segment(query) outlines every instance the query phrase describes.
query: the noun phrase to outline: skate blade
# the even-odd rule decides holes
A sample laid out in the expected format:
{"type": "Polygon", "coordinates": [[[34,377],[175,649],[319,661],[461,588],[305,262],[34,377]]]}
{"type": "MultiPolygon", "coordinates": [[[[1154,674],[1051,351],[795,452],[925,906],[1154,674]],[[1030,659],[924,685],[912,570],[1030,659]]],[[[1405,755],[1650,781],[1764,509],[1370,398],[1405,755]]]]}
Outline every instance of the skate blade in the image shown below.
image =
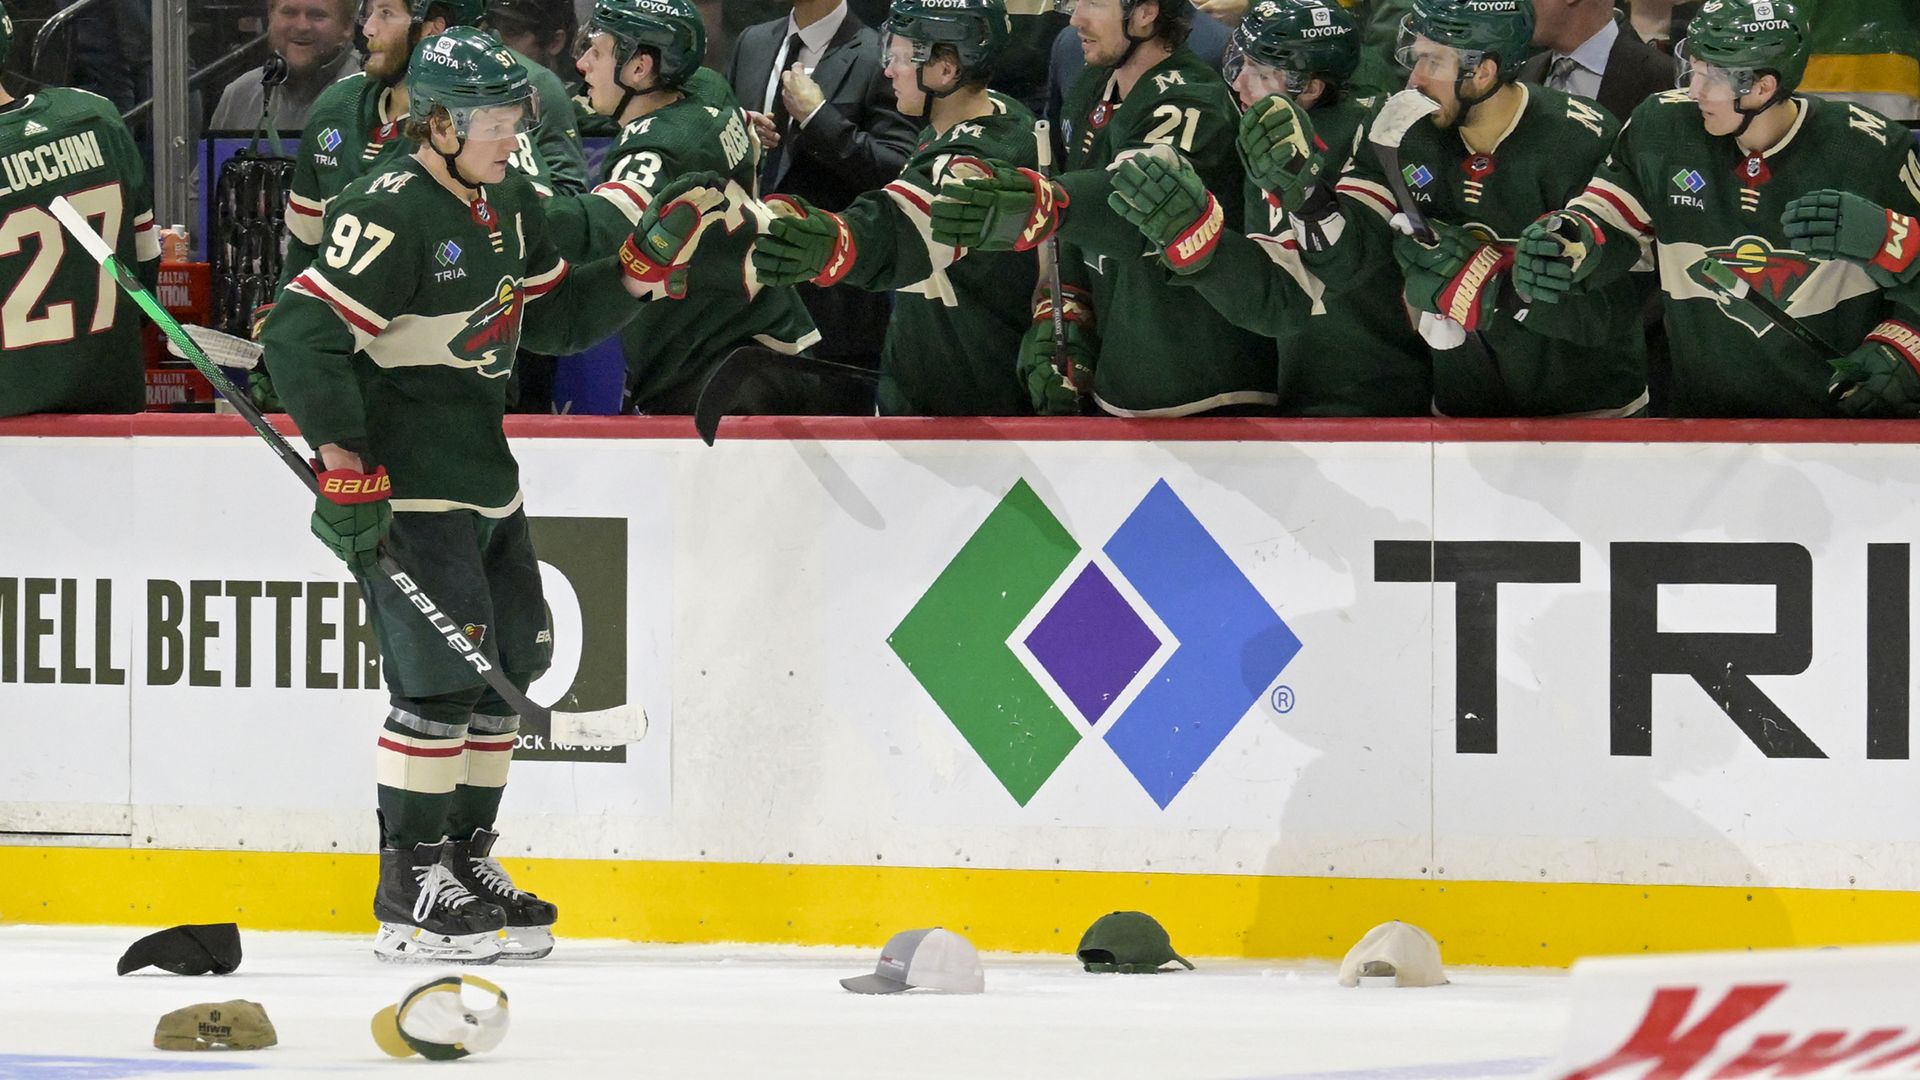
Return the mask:
{"type": "Polygon", "coordinates": [[[463,935],[445,935],[406,925],[383,924],[372,947],[376,958],[386,963],[441,963],[483,965],[495,963],[501,957],[501,942],[498,931],[463,935]]]}
{"type": "Polygon", "coordinates": [[[554,940],[550,927],[510,927],[501,930],[499,961],[508,962],[537,960],[548,956],[554,949],[554,940]]]}

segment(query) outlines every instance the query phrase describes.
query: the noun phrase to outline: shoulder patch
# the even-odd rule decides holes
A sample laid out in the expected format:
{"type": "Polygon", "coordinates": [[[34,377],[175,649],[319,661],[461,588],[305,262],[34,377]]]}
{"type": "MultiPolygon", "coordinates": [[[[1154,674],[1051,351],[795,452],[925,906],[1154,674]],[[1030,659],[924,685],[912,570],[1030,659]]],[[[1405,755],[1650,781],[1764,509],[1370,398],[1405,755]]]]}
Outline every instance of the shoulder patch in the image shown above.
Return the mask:
{"type": "Polygon", "coordinates": [[[1184,73],[1176,70],[1157,74],[1153,76],[1156,93],[1165,94],[1171,87],[1187,85],[1184,73]]]}
{"type": "MultiPolygon", "coordinates": [[[[1857,104],[1846,103],[1849,129],[1863,134],[1872,139],[1882,147],[1888,147],[1895,128],[1887,119],[1872,111],[1857,104]]],[[[1902,128],[1899,133],[1902,138],[1907,138],[1907,134],[1902,128]]]]}
{"type": "Polygon", "coordinates": [[[1590,131],[1598,138],[1604,138],[1608,135],[1606,129],[1607,117],[1600,109],[1580,98],[1568,96],[1566,114],[1568,118],[1590,131]]]}

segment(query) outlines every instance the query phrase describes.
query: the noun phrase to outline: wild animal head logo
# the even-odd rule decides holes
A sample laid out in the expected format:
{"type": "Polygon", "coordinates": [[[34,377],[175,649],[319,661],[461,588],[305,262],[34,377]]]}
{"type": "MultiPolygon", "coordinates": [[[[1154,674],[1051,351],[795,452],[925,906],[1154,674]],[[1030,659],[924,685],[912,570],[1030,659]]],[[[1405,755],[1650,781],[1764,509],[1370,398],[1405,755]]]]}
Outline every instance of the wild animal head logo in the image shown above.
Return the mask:
{"type": "Polygon", "coordinates": [[[518,283],[511,278],[501,277],[492,299],[475,309],[470,315],[465,326],[449,344],[456,356],[477,364],[486,378],[500,378],[510,373],[519,336],[523,307],[523,298],[518,283]]]}

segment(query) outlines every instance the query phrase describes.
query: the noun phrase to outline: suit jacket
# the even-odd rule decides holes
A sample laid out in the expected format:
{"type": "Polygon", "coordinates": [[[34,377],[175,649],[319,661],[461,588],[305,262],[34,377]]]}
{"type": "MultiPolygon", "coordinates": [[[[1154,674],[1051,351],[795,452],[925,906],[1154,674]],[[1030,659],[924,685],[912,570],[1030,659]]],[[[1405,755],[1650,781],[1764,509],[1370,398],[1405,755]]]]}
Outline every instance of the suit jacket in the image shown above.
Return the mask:
{"type": "MultiPolygon", "coordinates": [[[[1675,88],[1676,76],[1673,58],[1644,42],[1634,31],[1630,23],[1623,23],[1618,36],[1609,54],[1597,99],[1600,106],[1624,123],[1636,107],[1650,96],[1675,88]]],[[[1518,81],[1543,86],[1550,71],[1552,57],[1550,49],[1531,57],[1521,68],[1518,81]]]]}
{"type": "MultiPolygon", "coordinates": [[[[915,144],[918,128],[898,112],[890,83],[883,75],[878,35],[849,12],[812,72],[827,101],[808,125],[790,132],[788,142],[772,152],[782,155],[771,190],[796,194],[829,210],[841,210],[858,194],[881,187],[897,178],[915,144]]],[[[749,27],[738,38],[726,73],[738,100],[750,111],[760,111],[772,66],[785,41],[785,18],[749,27]]],[[[782,108],[776,95],[776,117],[782,108]]]]}
{"type": "MultiPolygon", "coordinates": [[[[885,78],[878,34],[849,12],[812,71],[827,101],[803,129],[795,121],[782,145],[768,152],[779,155],[765,192],[791,193],[827,210],[840,211],[862,193],[881,188],[898,177],[915,145],[919,127],[899,113],[890,82],[885,78]]],[[[803,284],[798,289],[823,338],[811,351],[816,355],[877,367],[891,313],[890,297],[849,287],[825,289],[803,284]]],[[[749,110],[760,111],[772,66],[785,41],[787,20],[783,18],[748,27],[737,40],[726,73],[738,100],[749,110]]],[[[817,411],[873,411],[870,395],[863,403],[817,403],[817,411]]],[[[776,95],[776,117],[784,111],[776,95]]]]}

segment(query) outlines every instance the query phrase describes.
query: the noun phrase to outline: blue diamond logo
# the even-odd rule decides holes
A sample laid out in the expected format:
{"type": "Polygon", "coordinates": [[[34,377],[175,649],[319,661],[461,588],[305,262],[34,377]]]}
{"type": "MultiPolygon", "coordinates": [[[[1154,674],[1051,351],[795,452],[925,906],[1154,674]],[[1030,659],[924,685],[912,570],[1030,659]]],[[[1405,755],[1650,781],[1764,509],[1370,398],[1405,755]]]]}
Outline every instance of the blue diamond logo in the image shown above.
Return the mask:
{"type": "Polygon", "coordinates": [[[1053,678],[1089,726],[1097,725],[1115,701],[1159,649],[1160,641],[1098,566],[1089,563],[1024,641],[1042,668],[1053,678]]]}
{"type": "Polygon", "coordinates": [[[1434,175],[1425,165],[1409,165],[1403,171],[1403,176],[1411,187],[1418,189],[1422,189],[1432,182],[1434,175]]]}
{"type": "Polygon", "coordinates": [[[444,266],[451,266],[458,261],[462,253],[461,248],[451,240],[446,240],[436,250],[436,259],[444,266]]]}
{"type": "Polygon", "coordinates": [[[327,128],[321,133],[320,143],[325,150],[330,153],[337,149],[343,138],[337,128],[327,128]]]}
{"type": "Polygon", "coordinates": [[[1705,188],[1706,182],[1701,173],[1697,170],[1688,169],[1682,171],[1675,176],[1674,182],[1677,187],[1691,194],[1697,195],[1705,188]]]}

